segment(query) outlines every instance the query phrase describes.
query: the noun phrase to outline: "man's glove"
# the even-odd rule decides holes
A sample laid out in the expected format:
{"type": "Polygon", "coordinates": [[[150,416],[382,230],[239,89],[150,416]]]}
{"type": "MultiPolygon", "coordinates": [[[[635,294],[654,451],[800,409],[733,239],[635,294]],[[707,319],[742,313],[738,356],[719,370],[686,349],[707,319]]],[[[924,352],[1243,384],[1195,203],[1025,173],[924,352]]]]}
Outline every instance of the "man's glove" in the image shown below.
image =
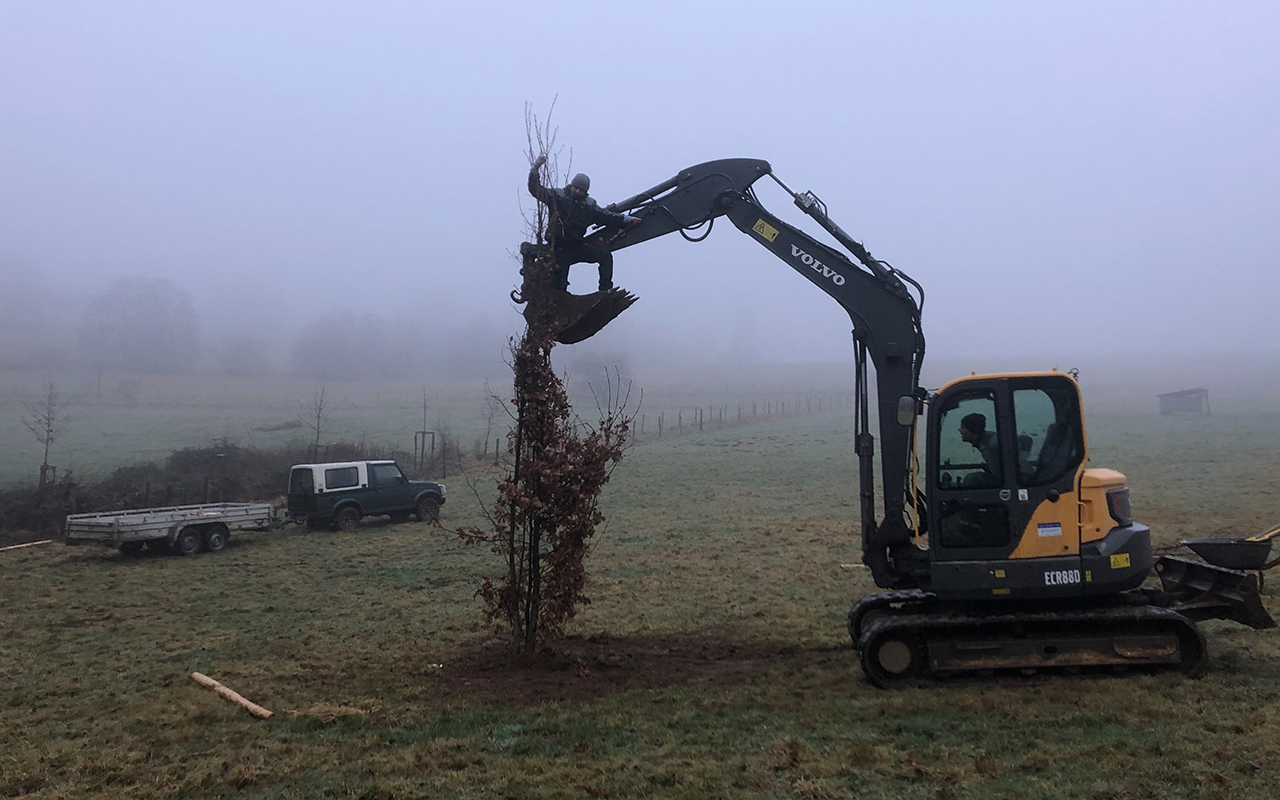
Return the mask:
{"type": "Polygon", "coordinates": [[[539,169],[546,163],[547,159],[545,155],[539,155],[533,164],[533,169],[539,169]]]}
{"type": "Polygon", "coordinates": [[[629,227],[633,227],[640,224],[643,220],[637,216],[633,216],[628,214],[629,215],[624,215],[624,220],[625,224],[629,227]]]}

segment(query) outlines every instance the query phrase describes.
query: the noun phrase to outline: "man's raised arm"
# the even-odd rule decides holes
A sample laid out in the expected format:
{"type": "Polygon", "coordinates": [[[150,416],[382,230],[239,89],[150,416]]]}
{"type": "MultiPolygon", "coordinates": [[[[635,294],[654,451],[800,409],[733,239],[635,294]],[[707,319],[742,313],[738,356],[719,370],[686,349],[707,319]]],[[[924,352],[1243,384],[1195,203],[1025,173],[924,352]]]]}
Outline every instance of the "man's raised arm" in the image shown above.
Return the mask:
{"type": "Polygon", "coordinates": [[[546,157],[540,154],[533,164],[529,173],[528,182],[528,189],[531,195],[541,202],[551,204],[551,193],[540,182],[539,172],[541,168],[546,162],[546,157]]]}

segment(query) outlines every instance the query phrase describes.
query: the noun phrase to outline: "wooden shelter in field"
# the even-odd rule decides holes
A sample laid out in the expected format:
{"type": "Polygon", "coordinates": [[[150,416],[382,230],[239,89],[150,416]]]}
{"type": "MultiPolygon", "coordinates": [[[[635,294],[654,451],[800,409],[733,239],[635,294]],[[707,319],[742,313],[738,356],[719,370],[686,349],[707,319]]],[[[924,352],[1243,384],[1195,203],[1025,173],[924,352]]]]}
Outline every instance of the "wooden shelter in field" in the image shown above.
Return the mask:
{"type": "Polygon", "coordinates": [[[1209,398],[1207,389],[1197,388],[1156,395],[1158,396],[1160,414],[1190,414],[1204,416],[1210,416],[1209,398]]]}

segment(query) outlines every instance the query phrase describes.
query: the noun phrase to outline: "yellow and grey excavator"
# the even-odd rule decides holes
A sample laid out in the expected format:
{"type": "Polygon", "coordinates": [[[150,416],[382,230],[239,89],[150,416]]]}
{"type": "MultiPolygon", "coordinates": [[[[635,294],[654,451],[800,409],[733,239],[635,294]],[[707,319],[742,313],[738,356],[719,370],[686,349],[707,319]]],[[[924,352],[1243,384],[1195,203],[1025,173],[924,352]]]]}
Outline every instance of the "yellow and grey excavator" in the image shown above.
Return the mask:
{"type": "MultiPolygon", "coordinates": [[[[837,301],[851,316],[855,362],[855,449],[858,460],[863,560],[882,592],[856,600],[848,615],[849,631],[867,677],[877,686],[890,687],[928,675],[992,669],[1170,666],[1198,675],[1206,665],[1207,649],[1198,621],[1223,617],[1258,629],[1276,626],[1260,600],[1254,575],[1176,556],[1153,557],[1149,528],[1133,520],[1126,477],[1115,470],[1091,468],[1080,390],[1074,375],[1057,371],[967,376],[928,392],[918,382],[926,345],[920,321],[925,292],[913,279],[872,255],[829,218],[825,204],[811,192],[793,193],[762,159],[727,159],[700,164],[608,208],[640,217],[639,225],[601,235],[613,251],[674,232],[700,242],[721,216],[837,301]],[[820,241],[764,210],[751,186],[764,176],[772,179],[850,255],[820,241]],[[868,362],[874,365],[883,495],[883,513],[876,515],[868,362]],[[1142,586],[1154,568],[1160,588],[1142,586]],[[919,470],[920,437],[928,458],[919,470]]],[[[588,338],[634,301],[632,295],[557,296],[530,290],[540,250],[529,246],[525,251],[527,315],[554,326],[566,343],[588,338]]]]}

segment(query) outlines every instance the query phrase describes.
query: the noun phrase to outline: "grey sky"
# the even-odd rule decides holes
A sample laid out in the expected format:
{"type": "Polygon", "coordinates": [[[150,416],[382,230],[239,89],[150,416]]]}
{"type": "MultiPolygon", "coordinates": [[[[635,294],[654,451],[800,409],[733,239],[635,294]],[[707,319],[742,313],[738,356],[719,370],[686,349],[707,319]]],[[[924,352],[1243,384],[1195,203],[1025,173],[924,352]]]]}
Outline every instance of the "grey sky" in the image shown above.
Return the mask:
{"type": "MultiPolygon", "coordinates": [[[[126,274],[167,275],[192,292],[211,330],[222,324],[281,336],[330,306],[512,333],[520,322],[506,297],[518,278],[510,255],[523,231],[524,102],[544,114],[555,96],[559,136],[602,203],[645,189],[690,164],[722,157],[764,157],[793,189],[816,191],[845,229],[927,288],[925,327],[931,351],[941,355],[1256,349],[1274,347],[1279,233],[1280,7],[1270,3],[805,4],[802,10],[775,3],[243,3],[34,3],[0,0],[0,249],[45,272],[57,285],[82,295],[126,274]]],[[[725,223],[703,244],[663,240],[622,251],[616,278],[642,300],[589,345],[601,351],[714,360],[833,360],[849,358],[848,320],[833,302],[725,223]]],[[[761,189],[765,204],[794,222],[803,218],[780,192],[761,189]]],[[[592,266],[573,271],[577,288],[593,284],[592,266]]]]}

